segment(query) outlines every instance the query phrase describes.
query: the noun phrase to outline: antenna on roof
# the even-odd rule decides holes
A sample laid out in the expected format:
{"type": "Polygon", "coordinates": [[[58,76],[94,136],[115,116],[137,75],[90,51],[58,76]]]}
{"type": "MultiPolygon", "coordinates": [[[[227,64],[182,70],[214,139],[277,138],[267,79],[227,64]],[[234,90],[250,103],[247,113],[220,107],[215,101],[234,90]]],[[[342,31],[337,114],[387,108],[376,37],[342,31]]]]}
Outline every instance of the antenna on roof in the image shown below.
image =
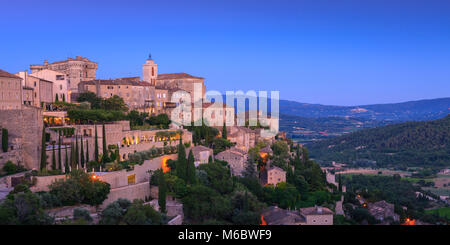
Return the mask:
{"type": "Polygon", "coordinates": [[[151,53],[149,53],[148,60],[152,60],[151,53]]]}

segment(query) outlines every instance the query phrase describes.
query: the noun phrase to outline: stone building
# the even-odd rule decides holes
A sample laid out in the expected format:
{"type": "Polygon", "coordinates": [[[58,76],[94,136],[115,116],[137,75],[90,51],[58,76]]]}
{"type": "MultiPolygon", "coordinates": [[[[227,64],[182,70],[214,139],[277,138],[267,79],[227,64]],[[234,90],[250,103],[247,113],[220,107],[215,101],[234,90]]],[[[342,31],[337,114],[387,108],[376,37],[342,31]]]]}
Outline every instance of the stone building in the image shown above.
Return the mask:
{"type": "Polygon", "coordinates": [[[47,60],[45,60],[43,65],[30,65],[31,73],[35,73],[42,70],[47,69],[55,71],[60,72],[66,75],[68,91],[71,91],[68,93],[74,93],[78,92],[78,84],[82,81],[87,81],[96,79],[96,73],[98,65],[96,62],[91,61],[87,58],[79,56],[74,57],[76,58],[70,58],[70,57],[66,60],[61,61],[57,61],[49,64],[47,60]]]}
{"type": "Polygon", "coordinates": [[[42,107],[53,102],[55,97],[53,91],[54,86],[53,82],[42,78],[40,78],[28,73],[29,72],[26,71],[15,74],[22,79],[22,86],[25,88],[29,89],[29,88],[33,89],[33,106],[38,107],[42,107]]]}
{"type": "Polygon", "coordinates": [[[207,147],[201,145],[197,145],[199,146],[196,146],[189,148],[186,149],[186,155],[187,157],[189,153],[191,149],[192,150],[194,157],[194,163],[197,168],[200,164],[206,164],[209,162],[209,158],[210,156],[213,157],[213,150],[207,147]]]}
{"type": "Polygon", "coordinates": [[[149,55],[149,57],[146,61],[146,62],[143,66],[143,73],[142,80],[149,83],[153,86],[156,86],[156,81],[158,74],[158,70],[157,63],[156,65],[151,57],[151,55],[149,55]]]}
{"type": "Polygon", "coordinates": [[[394,204],[387,203],[387,202],[383,200],[378,202],[372,203],[368,203],[368,210],[370,214],[380,221],[385,221],[388,217],[392,217],[393,221],[398,221],[400,220],[400,216],[394,212],[394,204]]]}
{"type": "Polygon", "coordinates": [[[267,170],[267,180],[266,184],[275,186],[279,183],[284,182],[286,182],[286,171],[278,167],[274,166],[273,166],[268,169],[267,170]]]}
{"type": "Polygon", "coordinates": [[[200,77],[196,77],[186,73],[170,73],[168,74],[158,74],[156,81],[156,86],[160,88],[169,89],[179,89],[187,91],[192,97],[192,102],[194,102],[194,84],[199,84],[202,89],[202,98],[204,98],[206,93],[206,87],[204,83],[204,78],[200,77]]]}
{"type": "Polygon", "coordinates": [[[215,159],[228,162],[228,163],[230,167],[231,174],[234,176],[242,176],[242,174],[245,169],[247,162],[248,157],[247,152],[242,150],[238,148],[231,148],[231,149],[218,153],[215,157],[215,159]]]}
{"type": "Polygon", "coordinates": [[[304,217],[306,221],[306,225],[333,225],[333,220],[334,212],[329,209],[325,207],[315,206],[316,207],[300,208],[300,214],[304,217]]]}
{"type": "Polygon", "coordinates": [[[53,101],[57,101],[55,100],[61,101],[70,102],[70,97],[68,87],[68,82],[65,74],[61,72],[55,71],[48,69],[44,69],[35,72],[31,74],[32,76],[49,81],[53,82],[53,101]]]}
{"type": "Polygon", "coordinates": [[[228,127],[227,130],[229,130],[227,137],[227,139],[234,143],[236,143],[236,147],[244,150],[247,151],[251,148],[254,147],[257,141],[257,134],[255,130],[241,126],[235,126],[233,127],[228,127]]]}
{"type": "Polygon", "coordinates": [[[330,209],[323,207],[318,206],[306,208],[301,208],[300,211],[288,210],[282,209],[276,206],[272,206],[263,210],[261,215],[261,219],[268,225],[333,225],[333,213],[330,209]]]}
{"type": "Polygon", "coordinates": [[[128,78],[120,78],[109,80],[95,80],[79,82],[78,89],[79,93],[89,92],[93,92],[99,97],[106,99],[115,96],[115,95],[121,97],[130,109],[134,109],[145,108],[146,106],[150,107],[149,102],[153,100],[153,96],[155,92],[155,88],[146,82],[140,81],[140,77],[132,77],[128,78]]]}
{"type": "Polygon", "coordinates": [[[0,110],[10,110],[14,109],[15,110],[21,109],[23,103],[22,94],[22,79],[17,76],[0,69],[0,110]]]}

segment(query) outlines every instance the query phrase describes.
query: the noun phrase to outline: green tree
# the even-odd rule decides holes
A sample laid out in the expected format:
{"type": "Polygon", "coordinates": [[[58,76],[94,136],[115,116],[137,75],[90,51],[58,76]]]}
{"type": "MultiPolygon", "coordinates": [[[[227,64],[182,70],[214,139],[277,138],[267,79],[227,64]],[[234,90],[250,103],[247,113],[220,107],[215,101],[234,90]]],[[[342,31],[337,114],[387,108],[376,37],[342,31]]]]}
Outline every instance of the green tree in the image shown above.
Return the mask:
{"type": "Polygon", "coordinates": [[[78,141],[78,137],[76,134],[75,141],[75,162],[76,166],[78,166],[80,162],[79,161],[79,146],[78,141]]]}
{"type": "Polygon", "coordinates": [[[62,101],[65,102],[66,101],[65,94],[63,94],[62,97],[62,101]]]}
{"type": "Polygon", "coordinates": [[[46,169],[47,164],[46,147],[46,137],[45,126],[44,124],[42,132],[41,147],[41,153],[40,170],[42,170],[46,169]]]}
{"type": "Polygon", "coordinates": [[[89,161],[89,143],[87,138],[86,143],[86,155],[85,162],[88,163],[89,161]]]}
{"type": "Polygon", "coordinates": [[[226,124],[224,121],[222,129],[222,137],[223,139],[227,139],[227,131],[226,124]]]}
{"type": "Polygon", "coordinates": [[[55,98],[55,102],[58,102],[59,100],[58,94],[56,94],[55,98]]]}
{"type": "Polygon", "coordinates": [[[53,143],[52,146],[52,164],[51,166],[52,170],[56,170],[56,160],[55,147],[55,143],[53,143]]]}
{"type": "Polygon", "coordinates": [[[85,164],[85,158],[84,151],[83,142],[83,138],[81,135],[80,150],[80,160],[81,168],[84,168],[85,164]]]}
{"type": "Polygon", "coordinates": [[[6,128],[2,128],[2,148],[3,152],[7,152],[8,150],[8,130],[6,128]]]}
{"type": "Polygon", "coordinates": [[[254,162],[253,158],[248,158],[245,168],[245,169],[243,173],[243,177],[248,178],[257,178],[257,173],[256,166],[254,162]]]}
{"type": "Polygon", "coordinates": [[[187,168],[186,151],[181,139],[180,137],[180,142],[178,146],[178,155],[176,167],[176,174],[177,176],[185,181],[187,181],[187,168]]]}
{"type": "Polygon", "coordinates": [[[102,127],[102,138],[103,144],[102,146],[103,150],[103,154],[102,161],[103,165],[107,162],[108,158],[108,151],[106,143],[106,136],[105,125],[103,122],[102,127]]]}
{"type": "Polygon", "coordinates": [[[158,177],[158,204],[162,213],[166,213],[166,192],[167,186],[164,173],[160,172],[159,176],[158,177]]]}
{"type": "Polygon", "coordinates": [[[64,170],[65,174],[68,174],[70,171],[69,162],[69,158],[67,150],[68,147],[66,145],[65,150],[65,163],[64,167],[65,171],[64,170]]]}
{"type": "Polygon", "coordinates": [[[95,206],[102,204],[107,197],[110,191],[110,185],[107,183],[97,179],[91,179],[91,176],[82,170],[72,170],[68,178],[64,179],[59,179],[52,183],[49,187],[50,190],[49,193],[55,196],[60,200],[62,205],[66,206],[80,204],[80,203],[87,204],[95,206]]]}
{"type": "Polygon", "coordinates": [[[195,184],[196,182],[196,176],[195,165],[194,161],[195,161],[193,153],[191,148],[188,156],[187,163],[187,170],[186,172],[187,176],[186,181],[187,179],[187,183],[191,184],[195,184]]]}
{"type": "Polygon", "coordinates": [[[95,161],[99,161],[99,156],[98,141],[97,126],[98,125],[94,124],[95,130],[95,137],[94,141],[95,139],[94,146],[94,155],[95,161]]]}
{"type": "Polygon", "coordinates": [[[71,142],[70,160],[70,164],[72,169],[73,169],[77,168],[75,166],[75,149],[74,144],[75,143],[71,142]]]}
{"type": "Polygon", "coordinates": [[[80,93],[77,99],[78,102],[88,102],[91,104],[91,108],[96,109],[100,109],[101,107],[101,105],[102,99],[98,97],[97,96],[95,93],[91,92],[80,93]]]}
{"type": "Polygon", "coordinates": [[[4,202],[0,204],[0,225],[48,225],[53,224],[53,219],[45,213],[41,205],[41,200],[37,194],[26,191],[11,195],[11,198],[7,198],[4,202]]]}
{"type": "Polygon", "coordinates": [[[61,155],[62,140],[61,131],[59,131],[58,136],[58,140],[59,144],[57,145],[59,146],[58,149],[58,169],[62,171],[62,153],[61,155]]]}

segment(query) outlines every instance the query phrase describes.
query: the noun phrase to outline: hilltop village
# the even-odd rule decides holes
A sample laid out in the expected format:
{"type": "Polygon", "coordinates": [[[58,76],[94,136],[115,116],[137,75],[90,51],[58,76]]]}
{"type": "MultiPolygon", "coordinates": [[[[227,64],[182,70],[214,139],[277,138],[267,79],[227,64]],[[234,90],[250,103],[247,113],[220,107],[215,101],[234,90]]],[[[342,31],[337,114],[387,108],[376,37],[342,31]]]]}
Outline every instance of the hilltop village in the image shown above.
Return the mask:
{"type": "MultiPolygon", "coordinates": [[[[13,74],[0,69],[0,125],[2,137],[0,192],[1,209],[17,211],[14,202],[32,199],[36,201],[28,218],[7,216],[0,218],[4,224],[33,224],[265,224],[316,225],[332,225],[338,186],[327,182],[326,176],[319,166],[308,158],[306,149],[288,139],[283,132],[270,136],[260,133],[278,120],[269,116],[269,126],[244,126],[207,126],[204,121],[198,126],[185,126],[173,123],[169,117],[178,104],[171,98],[179,91],[192,95],[196,86],[202,87],[202,110],[215,104],[205,100],[205,79],[185,73],[159,74],[157,65],[150,56],[142,66],[142,77],[126,77],[111,79],[97,79],[96,72],[99,64],[83,57],[78,56],[67,60],[30,66],[30,72],[23,71],[13,74]],[[131,216],[136,211],[142,211],[139,218],[131,216]]],[[[222,104],[216,115],[235,118],[234,106],[222,104]]]]}

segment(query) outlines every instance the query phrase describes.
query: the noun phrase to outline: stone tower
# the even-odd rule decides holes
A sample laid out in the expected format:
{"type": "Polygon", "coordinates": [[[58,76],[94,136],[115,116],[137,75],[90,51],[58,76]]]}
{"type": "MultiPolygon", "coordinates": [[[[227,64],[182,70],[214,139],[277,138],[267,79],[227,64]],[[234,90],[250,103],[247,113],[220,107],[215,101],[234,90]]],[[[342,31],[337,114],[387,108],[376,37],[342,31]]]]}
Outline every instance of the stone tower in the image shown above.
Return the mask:
{"type": "Polygon", "coordinates": [[[150,54],[148,59],[147,59],[145,64],[143,64],[143,75],[142,80],[149,83],[153,86],[157,85],[156,84],[157,72],[157,64],[155,64],[153,58],[152,60],[151,56],[150,54]]]}

